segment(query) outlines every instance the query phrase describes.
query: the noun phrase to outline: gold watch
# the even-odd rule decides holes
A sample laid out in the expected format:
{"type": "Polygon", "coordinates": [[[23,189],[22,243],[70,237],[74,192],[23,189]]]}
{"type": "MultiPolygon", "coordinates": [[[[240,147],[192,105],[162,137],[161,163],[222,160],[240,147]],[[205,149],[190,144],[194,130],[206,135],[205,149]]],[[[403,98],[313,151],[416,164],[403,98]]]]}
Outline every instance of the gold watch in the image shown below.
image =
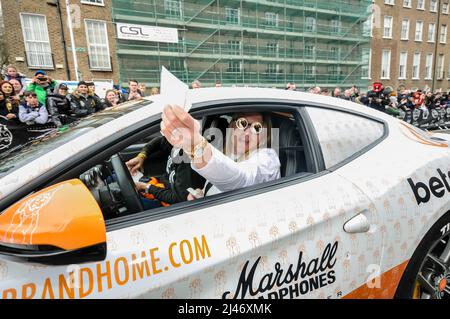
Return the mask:
{"type": "Polygon", "coordinates": [[[200,158],[203,157],[204,153],[205,150],[208,144],[208,141],[203,137],[202,136],[202,141],[191,148],[191,152],[186,152],[192,159],[196,158],[200,158]]]}

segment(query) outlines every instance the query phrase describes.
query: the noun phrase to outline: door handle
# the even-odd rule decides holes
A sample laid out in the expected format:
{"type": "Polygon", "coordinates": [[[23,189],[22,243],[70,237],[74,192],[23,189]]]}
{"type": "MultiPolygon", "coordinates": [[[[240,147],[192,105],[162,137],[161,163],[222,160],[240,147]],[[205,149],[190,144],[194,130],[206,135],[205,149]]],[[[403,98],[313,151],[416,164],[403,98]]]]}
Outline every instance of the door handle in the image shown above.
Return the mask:
{"type": "Polygon", "coordinates": [[[370,223],[368,219],[364,214],[368,212],[368,210],[363,210],[363,211],[356,215],[346,222],[343,226],[344,231],[348,233],[364,233],[369,231],[370,227],[370,223]]]}

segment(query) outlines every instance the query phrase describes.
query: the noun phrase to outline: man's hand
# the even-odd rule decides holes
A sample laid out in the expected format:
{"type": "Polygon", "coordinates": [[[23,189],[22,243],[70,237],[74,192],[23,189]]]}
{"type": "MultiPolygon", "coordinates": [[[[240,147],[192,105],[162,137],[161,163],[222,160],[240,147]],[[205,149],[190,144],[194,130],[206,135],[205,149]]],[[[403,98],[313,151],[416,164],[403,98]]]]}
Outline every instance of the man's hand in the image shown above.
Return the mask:
{"type": "Polygon", "coordinates": [[[182,148],[189,153],[192,151],[192,147],[196,145],[202,141],[202,137],[200,133],[200,123],[182,108],[178,106],[167,105],[163,110],[161,126],[161,132],[173,146],[182,148]]]}
{"type": "Polygon", "coordinates": [[[202,189],[197,188],[195,191],[200,195],[202,195],[198,197],[198,198],[193,195],[194,194],[189,193],[187,199],[189,201],[195,200],[199,198],[204,197],[204,193],[203,193],[202,189]]]}
{"type": "Polygon", "coordinates": [[[135,185],[136,190],[139,192],[145,192],[147,188],[148,184],[140,182],[136,182],[135,185]]]}
{"type": "Polygon", "coordinates": [[[126,162],[126,164],[132,176],[133,176],[138,172],[136,171],[141,170],[143,169],[144,159],[140,157],[136,157],[126,162]]]}
{"type": "Polygon", "coordinates": [[[8,120],[14,119],[18,117],[16,115],[12,113],[8,113],[6,116],[8,120]]]}

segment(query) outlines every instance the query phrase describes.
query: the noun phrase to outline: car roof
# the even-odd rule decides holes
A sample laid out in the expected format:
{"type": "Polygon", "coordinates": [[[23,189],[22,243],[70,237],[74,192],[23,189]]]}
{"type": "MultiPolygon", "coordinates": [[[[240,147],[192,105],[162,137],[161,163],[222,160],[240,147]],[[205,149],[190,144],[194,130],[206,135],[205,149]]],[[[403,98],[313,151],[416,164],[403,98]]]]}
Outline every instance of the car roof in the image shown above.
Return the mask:
{"type": "Polygon", "coordinates": [[[193,104],[202,103],[210,101],[215,101],[228,100],[228,101],[249,99],[250,100],[278,100],[293,101],[300,104],[320,106],[332,106],[338,109],[361,113],[388,121],[397,120],[391,116],[361,104],[346,100],[333,97],[298,91],[285,90],[272,88],[240,87],[213,87],[209,88],[190,89],[188,93],[188,99],[193,104]]]}

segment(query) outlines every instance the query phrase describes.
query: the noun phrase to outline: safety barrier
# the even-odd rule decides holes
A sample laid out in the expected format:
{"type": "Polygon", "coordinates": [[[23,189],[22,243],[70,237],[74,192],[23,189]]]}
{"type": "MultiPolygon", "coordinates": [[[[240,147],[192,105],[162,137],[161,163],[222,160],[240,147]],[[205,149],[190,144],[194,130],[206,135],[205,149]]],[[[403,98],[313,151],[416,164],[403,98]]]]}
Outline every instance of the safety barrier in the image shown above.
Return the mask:
{"type": "Polygon", "coordinates": [[[408,123],[417,127],[425,130],[446,129],[450,128],[450,106],[444,106],[430,110],[417,109],[405,111],[401,110],[399,115],[396,117],[408,123]]]}

